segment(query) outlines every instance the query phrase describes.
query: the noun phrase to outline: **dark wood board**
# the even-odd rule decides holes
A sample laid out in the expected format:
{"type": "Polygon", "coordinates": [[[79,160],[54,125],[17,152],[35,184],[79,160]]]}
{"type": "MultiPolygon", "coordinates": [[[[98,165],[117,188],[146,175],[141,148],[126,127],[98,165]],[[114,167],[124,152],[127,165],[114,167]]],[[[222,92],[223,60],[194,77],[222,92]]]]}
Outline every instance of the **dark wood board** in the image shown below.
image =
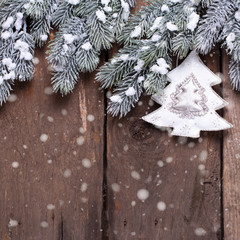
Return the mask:
{"type": "Polygon", "coordinates": [[[49,72],[45,49],[37,50],[35,55],[39,60],[36,69],[34,80],[29,83],[20,83],[15,86],[12,99],[17,96],[16,101],[5,104],[0,111],[0,130],[1,158],[0,179],[1,183],[0,190],[1,194],[0,207],[0,240],[6,240],[60,240],[101,239],[102,189],[104,138],[103,134],[104,118],[104,94],[98,90],[99,86],[94,81],[95,73],[82,75],[77,86],[72,94],[63,98],[58,94],[50,94],[50,80],[51,76],[49,72]],[[9,219],[18,221],[18,227],[8,226],[15,223],[9,219]],[[45,141],[43,134],[48,134],[47,142],[42,142],[40,138],[45,141]],[[19,166],[15,169],[12,165],[13,162],[18,162],[19,166]],[[84,158],[89,159],[84,161],[86,167],[81,163],[84,158]],[[49,210],[52,206],[48,204],[54,205],[55,209],[49,210]],[[91,167],[87,168],[90,161],[91,167]],[[92,121],[92,114],[95,121],[92,121]]]}
{"type": "MultiPolygon", "coordinates": [[[[161,131],[142,121],[140,117],[161,106],[149,106],[149,97],[144,96],[141,100],[142,106],[138,106],[122,120],[108,116],[107,127],[107,163],[108,205],[109,239],[113,240],[134,239],[157,240],[161,239],[168,240],[221,239],[221,183],[220,178],[221,170],[221,132],[209,133],[204,133],[199,140],[187,140],[175,137],[170,138],[166,132],[161,131]],[[149,193],[149,198],[143,202],[137,198],[137,192],[141,189],[146,189],[149,193]],[[163,202],[167,205],[164,211],[158,210],[157,206],[159,202],[163,202]],[[172,157],[172,162],[167,163],[169,157],[172,157]],[[159,167],[162,163],[164,167],[159,167]]],[[[208,56],[206,63],[214,72],[220,72],[219,50],[208,56]]]]}
{"type": "Polygon", "coordinates": [[[224,115],[227,120],[233,124],[233,128],[228,131],[224,132],[223,157],[224,161],[223,178],[223,184],[224,204],[223,208],[224,218],[224,230],[225,240],[235,240],[240,239],[240,176],[239,172],[240,166],[240,144],[239,146],[240,132],[239,130],[240,126],[238,117],[240,113],[239,105],[240,97],[239,92],[233,91],[231,86],[228,74],[229,58],[224,52],[223,57],[223,72],[224,76],[223,95],[225,99],[229,104],[224,111],[224,115]]]}

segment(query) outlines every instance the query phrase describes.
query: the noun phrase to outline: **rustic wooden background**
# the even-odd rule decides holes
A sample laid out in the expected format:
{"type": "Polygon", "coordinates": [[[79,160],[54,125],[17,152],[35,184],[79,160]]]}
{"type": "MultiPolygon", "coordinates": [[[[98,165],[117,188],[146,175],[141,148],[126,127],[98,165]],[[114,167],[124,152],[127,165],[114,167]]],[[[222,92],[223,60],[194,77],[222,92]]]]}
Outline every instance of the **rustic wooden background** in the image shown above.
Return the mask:
{"type": "MultiPolygon", "coordinates": [[[[95,74],[83,74],[73,94],[63,98],[57,94],[52,94],[45,49],[37,50],[35,55],[39,60],[33,82],[16,84],[9,102],[0,109],[0,158],[1,164],[0,173],[1,189],[0,210],[0,240],[122,240],[133,239],[156,240],[236,240],[240,239],[240,176],[239,172],[240,166],[240,124],[238,120],[240,113],[239,103],[240,95],[231,89],[228,76],[228,56],[218,48],[205,58],[205,62],[214,73],[221,72],[224,80],[222,85],[214,89],[230,103],[221,113],[226,119],[234,125],[233,129],[224,132],[204,133],[196,140],[173,137],[140,120],[141,116],[159,107],[146,96],[142,98],[140,103],[127,117],[120,120],[106,114],[106,92],[99,91],[99,84],[93,81],[95,74]],[[138,189],[146,189],[150,196],[143,202],[137,198],[138,189]],[[162,207],[160,212],[157,206],[160,201],[162,207]]],[[[138,0],[137,9],[144,1],[138,0]]],[[[102,59],[107,56],[103,54],[102,59]]]]}

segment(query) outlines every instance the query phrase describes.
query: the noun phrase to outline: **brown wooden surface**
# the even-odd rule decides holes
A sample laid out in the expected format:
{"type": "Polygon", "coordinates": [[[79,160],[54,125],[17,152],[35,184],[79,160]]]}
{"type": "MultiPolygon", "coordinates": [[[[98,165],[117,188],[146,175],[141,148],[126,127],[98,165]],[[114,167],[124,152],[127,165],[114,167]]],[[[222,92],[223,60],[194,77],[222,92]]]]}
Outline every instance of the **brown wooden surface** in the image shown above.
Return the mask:
{"type": "Polygon", "coordinates": [[[226,240],[231,240],[240,239],[240,176],[239,172],[240,166],[240,146],[239,142],[240,138],[240,126],[238,116],[240,116],[240,110],[238,106],[240,100],[240,96],[238,92],[233,91],[231,87],[228,75],[228,67],[229,59],[224,53],[223,58],[223,71],[225,79],[223,87],[223,97],[227,100],[229,104],[225,111],[225,118],[235,126],[231,130],[224,134],[223,154],[224,164],[223,178],[224,190],[224,204],[223,208],[224,216],[224,231],[226,240]]]}
{"type": "MultiPolygon", "coordinates": [[[[149,97],[142,98],[143,105],[135,108],[126,118],[119,120],[115,118],[108,117],[107,132],[107,152],[108,166],[107,170],[108,192],[109,239],[116,239],[159,239],[169,240],[192,239],[221,239],[221,213],[220,200],[221,196],[220,179],[221,157],[221,132],[203,134],[201,139],[184,141],[185,139],[175,137],[170,138],[167,133],[159,130],[142,121],[140,117],[160,106],[149,107],[149,97]],[[149,198],[143,202],[136,197],[138,189],[146,189],[149,193],[149,198]],[[157,205],[159,201],[163,201],[166,205],[166,211],[159,211],[157,205]],[[202,229],[207,233],[199,237],[196,232],[202,229]],[[115,182],[121,187],[119,193],[114,190],[115,182]],[[139,180],[132,178],[135,170],[140,176],[139,180]],[[201,156],[207,153],[208,157],[204,162],[201,156]],[[163,161],[164,167],[158,167],[158,161],[163,161]],[[170,163],[166,163],[169,156],[174,160],[170,163]],[[205,165],[205,170],[198,169],[205,165]],[[132,201],[136,202],[135,206],[131,205],[132,201]]],[[[208,56],[207,65],[215,72],[219,72],[219,51],[213,57],[208,56]]]]}
{"type": "Polygon", "coordinates": [[[50,86],[50,75],[47,69],[48,65],[44,55],[45,49],[35,53],[41,62],[36,67],[36,73],[33,82],[16,86],[14,92],[18,98],[15,102],[6,104],[1,108],[0,117],[1,132],[0,130],[1,160],[0,177],[1,181],[0,222],[0,240],[44,240],[93,239],[101,239],[102,182],[103,178],[103,153],[104,97],[94,82],[94,74],[83,76],[73,94],[64,98],[56,94],[49,95],[45,94],[46,88],[50,86]],[[82,166],[82,162],[84,158],[90,159],[92,165],[89,169],[82,166]],[[16,227],[9,227],[10,219],[17,220],[20,224],[16,227]],[[45,142],[41,142],[40,138],[41,134],[47,134],[49,139],[45,142]],[[83,145],[77,145],[77,139],[81,136],[85,137],[83,145]],[[87,183],[88,187],[85,193],[81,191],[82,183],[87,183]],[[88,114],[93,114],[96,119],[91,122],[87,120],[88,114]],[[18,168],[11,167],[14,161],[20,162],[18,168]],[[52,210],[47,209],[48,204],[53,204],[56,208],[52,210]],[[48,223],[48,227],[44,228],[40,225],[44,221],[48,223]],[[81,127],[86,131],[83,135],[78,131],[81,127]],[[50,165],[47,160],[53,160],[50,165]],[[63,174],[71,176],[66,178],[63,174]]]}
{"type": "MultiPolygon", "coordinates": [[[[205,63],[215,73],[222,71],[225,79],[222,87],[213,88],[228,101],[230,105],[219,112],[234,125],[233,129],[224,132],[202,133],[200,139],[195,140],[168,136],[168,132],[159,130],[139,118],[160,106],[151,102],[149,96],[143,96],[139,105],[123,119],[113,118],[105,113],[106,97],[104,92],[99,90],[99,84],[94,82],[94,74],[83,74],[73,93],[63,98],[57,94],[49,94],[50,78],[45,52],[47,48],[36,51],[36,57],[41,61],[36,66],[35,78],[32,82],[16,84],[13,93],[18,98],[13,102],[9,102],[0,109],[0,163],[0,193],[0,240],[126,240],[131,239],[158,240],[240,240],[240,227],[239,186],[240,182],[239,167],[240,152],[239,141],[239,94],[232,91],[228,77],[228,58],[217,50],[206,57],[205,63]],[[144,202],[137,198],[137,192],[141,189],[147,189],[149,196],[144,202]],[[87,168],[83,166],[82,159],[90,159],[91,167],[87,168]],[[160,202],[166,203],[166,209],[160,211],[156,205],[160,202]],[[47,142],[41,141],[41,134],[48,134],[47,142]],[[19,167],[15,168],[11,165],[18,161],[19,167]],[[94,115],[94,120],[89,122],[89,116],[94,115]],[[11,226],[15,221],[19,222],[17,226],[11,226]],[[87,183],[87,189],[84,189],[83,183],[87,183]]],[[[143,4],[143,0],[137,0],[137,9],[143,4]]],[[[102,62],[106,56],[102,55],[102,62]]]]}

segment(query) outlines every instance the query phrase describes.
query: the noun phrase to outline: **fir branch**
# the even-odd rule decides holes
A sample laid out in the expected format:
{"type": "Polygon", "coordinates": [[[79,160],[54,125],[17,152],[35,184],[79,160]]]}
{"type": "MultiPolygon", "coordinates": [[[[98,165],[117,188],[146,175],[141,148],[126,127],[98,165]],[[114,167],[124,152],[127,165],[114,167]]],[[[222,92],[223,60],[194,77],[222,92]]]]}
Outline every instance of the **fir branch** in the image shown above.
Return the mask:
{"type": "Polygon", "coordinates": [[[137,72],[132,72],[127,75],[117,86],[117,87],[114,92],[114,95],[110,98],[111,100],[108,107],[108,113],[113,114],[111,115],[115,116],[119,115],[121,117],[125,116],[131,109],[139,99],[143,91],[142,85],[142,81],[138,81],[139,77],[141,77],[142,76],[140,72],[136,73],[137,72]]]}
{"type": "Polygon", "coordinates": [[[191,50],[193,43],[194,39],[192,34],[187,31],[185,32],[181,32],[174,37],[173,36],[172,43],[172,49],[174,53],[174,55],[176,55],[181,58],[186,57],[190,50],[191,50]]]}
{"type": "Polygon", "coordinates": [[[128,74],[136,63],[137,62],[136,58],[137,52],[138,54],[138,49],[137,45],[132,45],[134,46],[127,46],[120,50],[118,54],[109,62],[105,63],[99,70],[99,71],[96,76],[97,82],[98,80],[101,84],[102,88],[106,88],[111,87],[115,84],[119,84],[117,83],[123,78],[125,74],[128,74]]]}
{"type": "Polygon", "coordinates": [[[154,19],[160,15],[161,15],[161,8],[163,4],[166,1],[161,1],[155,0],[148,5],[144,7],[142,7],[136,15],[131,15],[131,17],[128,22],[128,23],[124,28],[121,34],[118,38],[118,42],[121,43],[128,44],[132,43],[132,41],[138,40],[142,38],[148,32],[153,20],[154,19]]]}
{"type": "MultiPolygon", "coordinates": [[[[118,114],[123,117],[138,100],[138,96],[134,98],[134,102],[131,98],[124,98],[126,89],[120,86],[129,86],[129,77],[140,72],[144,74],[138,82],[141,83],[141,89],[144,88],[147,93],[154,94],[166,86],[166,74],[171,68],[171,62],[172,52],[180,56],[185,56],[193,46],[193,39],[199,16],[197,10],[199,6],[186,0],[181,2],[161,1],[156,1],[141,9],[137,16],[133,16],[123,32],[123,36],[119,41],[124,41],[125,45],[111,61],[100,68],[100,71],[97,75],[97,80],[101,82],[102,87],[109,87],[114,86],[114,92],[119,97],[114,96],[109,104],[110,113],[114,115],[118,114]],[[121,61],[122,57],[122,53],[133,61],[121,61]],[[183,35],[187,32],[187,36],[183,35]],[[179,40],[178,36],[182,36],[179,40]]],[[[136,87],[135,92],[138,93],[138,85],[133,84],[133,88],[136,87]]]]}
{"type": "Polygon", "coordinates": [[[54,75],[52,79],[53,87],[54,91],[59,91],[63,94],[67,94],[72,91],[76,83],[79,76],[79,72],[83,72],[92,71],[96,68],[99,62],[99,52],[91,45],[86,24],[83,20],[77,17],[72,17],[74,18],[69,19],[66,23],[62,25],[56,35],[55,39],[51,42],[50,47],[50,54],[48,58],[53,67],[55,71],[54,75]]]}
{"type": "Polygon", "coordinates": [[[66,1],[62,0],[60,0],[57,2],[57,6],[52,16],[52,22],[54,26],[58,27],[58,26],[63,24],[67,21],[74,16],[74,10],[75,6],[71,4],[66,1]]]}
{"type": "Polygon", "coordinates": [[[147,94],[152,95],[157,93],[157,92],[165,87],[167,83],[167,79],[166,75],[158,74],[160,73],[155,73],[150,71],[146,75],[146,79],[144,81],[144,89],[146,90],[147,94]]]}
{"type": "Polygon", "coordinates": [[[49,32],[50,34],[51,24],[51,16],[53,13],[55,9],[57,0],[46,0],[43,2],[33,2],[27,9],[27,13],[31,18],[30,32],[34,39],[37,45],[41,47],[45,44],[48,38],[49,32]]]}
{"type": "Polygon", "coordinates": [[[233,89],[240,91],[240,61],[236,61],[236,60],[232,58],[230,61],[229,68],[229,72],[232,88],[233,86],[233,89]]]}
{"type": "Polygon", "coordinates": [[[211,51],[211,50],[218,41],[219,43],[219,36],[221,31],[226,23],[228,17],[233,13],[234,9],[235,1],[231,0],[227,1],[218,0],[214,0],[212,4],[209,7],[206,14],[200,22],[200,26],[196,34],[196,45],[195,43],[196,48],[200,53],[205,54],[206,54],[211,51]]]}
{"type": "Polygon", "coordinates": [[[77,82],[79,77],[79,73],[76,67],[77,65],[76,60],[77,59],[69,57],[71,58],[67,58],[65,64],[63,65],[59,65],[54,68],[55,72],[54,76],[52,78],[53,89],[56,93],[58,91],[63,95],[65,95],[73,90],[74,87],[77,82]]]}

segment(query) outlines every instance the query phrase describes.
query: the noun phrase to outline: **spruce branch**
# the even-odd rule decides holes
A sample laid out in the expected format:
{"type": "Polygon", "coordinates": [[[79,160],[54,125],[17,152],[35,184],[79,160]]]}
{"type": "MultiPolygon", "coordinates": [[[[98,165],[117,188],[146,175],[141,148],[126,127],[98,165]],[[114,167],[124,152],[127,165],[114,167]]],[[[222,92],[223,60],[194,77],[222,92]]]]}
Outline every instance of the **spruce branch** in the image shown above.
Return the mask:
{"type": "Polygon", "coordinates": [[[136,16],[132,16],[128,24],[123,31],[123,35],[118,40],[126,44],[113,59],[108,63],[101,67],[99,72],[96,77],[103,87],[114,87],[114,94],[109,104],[109,112],[114,115],[125,116],[139,99],[139,85],[141,86],[141,91],[145,90],[149,94],[157,93],[161,89],[165,87],[167,81],[166,74],[171,68],[171,59],[173,54],[181,57],[185,56],[193,47],[195,30],[199,19],[198,10],[199,6],[186,0],[181,2],[165,1],[155,1],[142,8],[136,16]],[[139,73],[143,74],[136,82],[140,85],[130,83],[129,76],[134,76],[139,73]],[[126,96],[126,86],[132,86],[133,98],[126,96]],[[125,55],[126,61],[122,61],[125,55]]]}
{"type": "Polygon", "coordinates": [[[232,88],[233,86],[233,89],[240,91],[240,61],[236,61],[236,60],[232,58],[230,61],[229,68],[229,72],[232,88]]]}
{"type": "Polygon", "coordinates": [[[111,100],[108,107],[108,113],[113,114],[111,115],[116,116],[118,115],[121,117],[125,116],[131,109],[139,99],[143,91],[142,82],[138,80],[142,75],[140,72],[136,73],[137,72],[132,72],[125,76],[124,79],[117,86],[117,87],[114,92],[114,95],[110,98],[111,100]]]}
{"type": "Polygon", "coordinates": [[[92,71],[96,68],[99,62],[99,52],[91,45],[87,27],[84,21],[77,17],[73,17],[61,26],[59,30],[56,35],[55,39],[51,42],[50,47],[50,54],[48,58],[53,67],[54,71],[54,75],[52,79],[53,87],[54,91],[60,91],[63,95],[68,93],[72,91],[76,83],[79,76],[79,72],[83,72],[92,71]]]}
{"type": "Polygon", "coordinates": [[[203,54],[206,54],[211,51],[211,50],[214,46],[220,40],[219,37],[220,33],[227,21],[227,19],[234,11],[235,0],[224,1],[220,0],[214,0],[212,4],[209,7],[206,14],[200,22],[200,25],[196,34],[195,46],[198,51],[203,54]]]}
{"type": "Polygon", "coordinates": [[[52,15],[52,21],[53,25],[57,27],[64,23],[74,16],[74,12],[75,6],[66,1],[60,0],[57,3],[56,9],[52,15]]]}

